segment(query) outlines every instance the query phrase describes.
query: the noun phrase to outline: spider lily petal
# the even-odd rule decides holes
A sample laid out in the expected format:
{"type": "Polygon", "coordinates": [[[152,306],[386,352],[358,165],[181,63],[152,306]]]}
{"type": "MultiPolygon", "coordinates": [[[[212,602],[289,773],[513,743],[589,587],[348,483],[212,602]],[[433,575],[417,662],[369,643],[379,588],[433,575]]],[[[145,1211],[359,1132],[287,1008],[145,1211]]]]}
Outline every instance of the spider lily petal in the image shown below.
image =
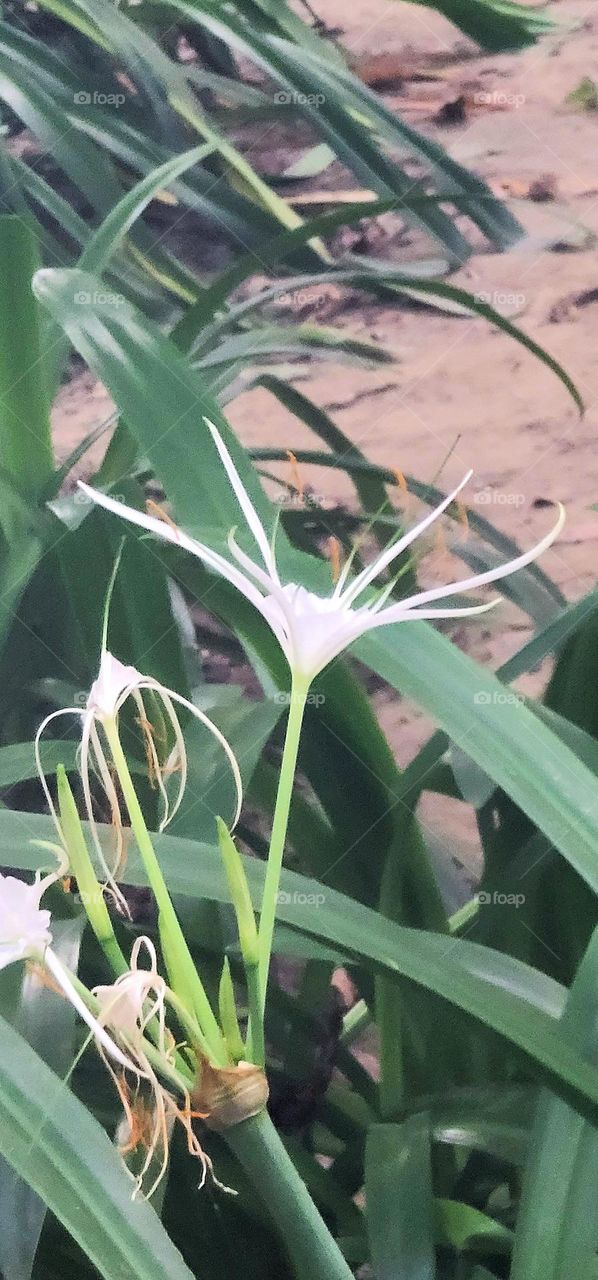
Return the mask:
{"type": "Polygon", "coordinates": [[[239,590],[243,594],[259,609],[261,601],[259,592],[249,579],[217,552],[166,521],[133,508],[102,493],[79,481],[79,488],[93,501],[107,510],[155,534],[161,539],[190,552],[201,559],[239,590]]]}
{"type": "Polygon", "coordinates": [[[522,569],[537,559],[547,550],[557,537],[565,523],[565,509],[559,502],[559,512],[557,520],[553,527],[536,546],[505,564],[454,583],[418,593],[401,603],[410,612],[415,609],[417,617],[418,606],[422,605],[483,586],[504,578],[522,569]]]}
{"type": "Polygon", "coordinates": [[[404,535],[388,547],[350,583],[346,590],[341,591],[337,597],[343,600],[346,605],[352,603],[375,579],[385,569],[419,536],[425,532],[449,507],[471,478],[473,472],[469,470],[459,484],[437,507],[404,535]]]}
{"type": "Polygon", "coordinates": [[[518,571],[538,558],[558,536],[565,518],[562,506],[555,526],[535,547],[503,565],[455,583],[421,592],[390,605],[385,604],[392,590],[389,584],[377,598],[358,605],[358,599],[413,541],[446,511],[471,477],[470,471],[455,489],[421,521],[387,548],[354,578],[350,579],[350,564],[345,566],[331,595],[321,596],[296,583],[281,583],[272,550],[263,526],[223,441],[216,428],[208,422],[208,426],[242,512],[261,553],[265,568],[257,564],[237,545],[233,530],[229,536],[229,548],[235,564],[167,523],[133,509],[85,486],[81,486],[89,497],[98,504],[196,555],[233,585],[259,610],[277,639],[293,674],[307,685],[337,656],[362,635],[378,627],[419,619],[462,617],[484,612],[498,602],[454,609],[426,607],[461,592],[484,586],[518,571]]]}
{"type": "Polygon", "coordinates": [[[265,565],[270,575],[275,581],[279,581],[273,552],[265,530],[235,467],[231,456],[219,432],[208,419],[204,419],[210,431],[221,460],[248,525],[261,551],[265,565]]]}

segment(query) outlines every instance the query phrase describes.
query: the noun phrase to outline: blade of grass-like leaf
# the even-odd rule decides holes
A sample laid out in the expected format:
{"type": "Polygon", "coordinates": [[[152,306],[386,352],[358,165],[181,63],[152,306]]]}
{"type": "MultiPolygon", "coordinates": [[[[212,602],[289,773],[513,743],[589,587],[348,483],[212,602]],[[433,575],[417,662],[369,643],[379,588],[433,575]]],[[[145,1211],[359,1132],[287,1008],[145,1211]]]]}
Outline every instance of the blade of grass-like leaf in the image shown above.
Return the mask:
{"type": "MultiPolygon", "coordinates": [[[[552,653],[557,653],[589,615],[598,610],[598,590],[594,590],[577,602],[564,607],[558,617],[540,631],[498,669],[496,674],[506,683],[531,670],[552,653]]],[[[428,740],[406,768],[402,776],[401,785],[402,799],[413,807],[416,803],[427,780],[432,778],[432,772],[449,746],[449,739],[445,733],[437,731],[428,740]]],[[[583,753],[579,753],[579,744],[576,740],[573,748],[584,759],[583,753]]]]}
{"type": "Polygon", "coordinates": [[[119,244],[135,221],[160,190],[167,187],[188,169],[197,164],[214,150],[210,144],[204,144],[181,154],[154,169],[128,192],[110,212],[98,229],[94,231],[86,244],[78,264],[79,269],[102,274],[119,244]]]}
{"type": "MultiPolygon", "coordinates": [[[[383,197],[394,194],[399,198],[414,183],[384,155],[373,135],[374,131],[386,134],[397,145],[404,148],[406,144],[422,159],[431,160],[438,173],[450,175],[451,185],[459,194],[469,193],[472,217],[488,226],[490,222],[488,210],[480,210],[479,194],[488,202],[489,193],[482,183],[455,164],[437,145],[421,137],[384,109],[376,96],[365,89],[356,78],[326,57],[325,50],[321,57],[287,40],[250,30],[230,13],[223,19],[221,10],[203,0],[191,4],[183,0],[169,0],[169,8],[198,23],[259,65],[281,85],[329,143],[341,161],[353,171],[366,188],[374,190],[383,197]],[[363,128],[364,117],[370,127],[363,128]]],[[[450,251],[454,261],[465,261],[470,251],[467,242],[443,210],[438,208],[415,212],[407,210],[405,214],[450,251]]],[[[509,229],[509,243],[521,234],[519,226],[503,208],[495,218],[495,231],[509,229]]]]}
{"type": "MultiPolygon", "coordinates": [[[[406,150],[428,164],[443,193],[449,191],[456,207],[471,218],[491,241],[501,248],[507,248],[521,238],[522,228],[507,207],[496,199],[483,181],[454,161],[438,143],[410,127],[402,118],[387,107],[382,99],[344,68],[336,72],[323,58],[316,57],[310,52],[301,53],[295,48],[273,40],[268,45],[275,45],[278,57],[282,60],[287,78],[291,74],[293,85],[308,92],[313,79],[320,79],[326,99],[330,94],[344,109],[348,108],[353,120],[366,121],[374,134],[400,150],[406,150]]],[[[426,219],[421,212],[418,220],[430,229],[430,214],[426,219]]]]}
{"type": "Polygon", "coordinates": [[[53,454],[50,426],[45,354],[42,350],[38,304],[31,291],[32,277],[39,266],[33,234],[19,217],[3,214],[0,218],[0,313],[4,318],[0,331],[0,466],[25,497],[35,501],[43,491],[53,470],[53,454]]]}
{"type": "Polygon", "coordinates": [[[513,3],[508,0],[416,0],[414,2],[437,10],[468,36],[490,52],[502,52],[523,48],[532,44],[542,35],[554,30],[554,24],[544,11],[525,4],[513,3]]]}
{"type": "MultiPolygon", "coordinates": [[[[598,1244],[598,1226],[595,1213],[595,1196],[598,1179],[598,1132],[562,1101],[543,1093],[531,1138],[530,1159],[525,1173],[510,1280],[580,1280],[587,1280],[595,1275],[595,1257],[598,1244]]],[[[563,1030],[590,1061],[598,1062],[598,935],[595,931],[572,987],[562,1019],[563,1030]]]]}
{"type": "Polygon", "coordinates": [[[434,1242],[431,1151],[429,1117],[424,1113],[407,1118],[400,1124],[372,1125],[367,1132],[365,1159],[366,1216],[373,1269],[378,1280],[394,1280],[401,1275],[419,1280],[434,1280],[436,1272],[434,1242]]]}
{"type": "MultiPolygon", "coordinates": [[[[259,259],[262,266],[269,267],[287,258],[314,236],[325,236],[344,225],[351,225],[368,216],[376,216],[395,207],[395,200],[382,200],[374,200],[365,205],[356,203],[331,213],[326,213],[310,220],[299,228],[261,241],[259,248],[259,259]]],[[[179,322],[173,332],[173,339],[181,349],[188,350],[227,301],[229,294],[256,271],[256,253],[250,252],[243,255],[221,274],[179,322]]],[[[447,269],[447,263],[438,263],[438,270],[447,269]]]]}
{"type": "Polygon", "coordinates": [[[97,212],[107,214],[122,195],[122,190],[106,158],[80,133],[74,130],[62,106],[23,69],[13,54],[13,33],[0,24],[0,96],[23,121],[36,137],[44,150],[52,155],[68,177],[90,202],[97,212]]]}
{"type": "Polygon", "coordinates": [[[551,840],[587,883],[598,892],[598,802],[593,775],[557,737],[522,703],[505,701],[504,687],[499,680],[478,667],[437,632],[416,623],[377,633],[359,642],[357,652],[363,660],[394,687],[413,698],[437,720],[454,741],[504,789],[551,840]]]}
{"type": "MultiPolygon", "coordinates": [[[[24,973],[16,1012],[10,1021],[53,1071],[60,1075],[68,1071],[75,1053],[76,1014],[71,1005],[58,994],[50,992],[36,973],[24,973]]],[[[24,1180],[19,1178],[6,1160],[0,1159],[0,1267],[5,1280],[29,1280],[46,1213],[46,1205],[24,1180]]],[[[78,919],[58,920],[53,923],[53,948],[65,966],[73,972],[77,971],[81,938],[86,919],[81,915],[78,919]]],[[[5,971],[1,978],[12,977],[15,971],[5,971]]]]}
{"type": "Polygon", "coordinates": [[[375,344],[351,338],[333,328],[312,324],[290,325],[283,326],[265,325],[228,337],[212,350],[206,352],[194,363],[194,367],[209,369],[234,362],[247,363],[267,361],[268,356],[279,355],[321,358],[356,363],[369,367],[392,363],[394,355],[375,344]]]}
{"type": "Polygon", "coordinates": [[[480,316],[518,342],[552,371],[563,383],[579,410],[583,410],[583,403],[579,392],[572,380],[560,364],[539,344],[532,339],[520,328],[489,305],[479,300],[466,290],[441,281],[425,279],[419,281],[411,275],[405,276],[403,268],[390,267],[384,274],[383,285],[374,271],[368,272],[359,267],[351,270],[323,271],[317,275],[311,273],[278,281],[260,293],[230,307],[224,315],[201,333],[199,350],[213,346],[214,339],[231,325],[280,295],[303,289],[311,285],[319,287],[327,283],[342,284],[375,293],[386,293],[390,284],[399,292],[402,284],[406,290],[417,284],[418,290],[424,297],[450,299],[466,311],[480,316]]]}
{"type": "MultiPolygon", "coordinates": [[[[159,190],[166,187],[189,168],[200,162],[213,148],[205,144],[178,156],[153,170],[122,197],[101,223],[87,239],[78,264],[80,269],[95,272],[100,277],[108,266],[112,257],[119,248],[127,233],[159,190]]],[[[53,353],[54,385],[58,382],[61,365],[69,345],[63,336],[53,353]]]]}
{"type": "Polygon", "coordinates": [[[238,150],[223,137],[210,124],[188,87],[183,66],[171,60],[158,43],[144,30],[119,9],[106,10],[103,0],[61,0],[62,15],[68,21],[71,15],[85,14],[91,20],[115,54],[124,61],[138,82],[142,70],[149,83],[160,87],[173,109],[202,136],[205,142],[214,146],[219,152],[227,168],[231,170],[256,200],[284,226],[292,228],[301,225],[301,219],[259,176],[238,150]]]}
{"type": "MultiPolygon", "coordinates": [[[[105,302],[96,277],[77,271],[45,271],[36,274],[35,290],[92,368],[102,369],[104,379],[143,452],[151,453],[152,463],[169,491],[177,490],[178,515],[191,526],[197,522],[200,511],[204,521],[227,534],[234,521],[231,490],[203,417],[207,416],[219,427],[236,458],[240,449],[198,371],[194,371],[166,338],[162,337],[135,308],[120,299],[105,302]],[[76,294],[91,298],[88,305],[76,306],[76,294]]],[[[252,496],[263,512],[268,508],[256,478],[251,482],[252,496]]]]}
{"type": "Polygon", "coordinates": [[[0,1016],[0,1132],[4,1157],[40,1196],[78,1242],[106,1280],[154,1280],[157,1272],[167,1280],[192,1280],[192,1275],[149,1204],[131,1201],[131,1183],[111,1142],[96,1120],[10,1025],[0,1016]]]}
{"type": "Polygon", "coordinates": [[[444,1248],[449,1247],[459,1252],[472,1251],[509,1255],[511,1250],[513,1238],[511,1231],[500,1223],[468,1204],[448,1199],[437,1199],[434,1204],[436,1232],[437,1241],[444,1248]]]}
{"type": "MultiPolygon", "coordinates": [[[[37,777],[37,770],[32,742],[24,742],[0,747],[0,788],[5,789],[25,780],[37,777]]],[[[57,765],[62,762],[68,770],[75,767],[78,742],[65,739],[55,741],[48,739],[43,744],[42,757],[45,770],[49,774],[55,771],[57,765]]]]}

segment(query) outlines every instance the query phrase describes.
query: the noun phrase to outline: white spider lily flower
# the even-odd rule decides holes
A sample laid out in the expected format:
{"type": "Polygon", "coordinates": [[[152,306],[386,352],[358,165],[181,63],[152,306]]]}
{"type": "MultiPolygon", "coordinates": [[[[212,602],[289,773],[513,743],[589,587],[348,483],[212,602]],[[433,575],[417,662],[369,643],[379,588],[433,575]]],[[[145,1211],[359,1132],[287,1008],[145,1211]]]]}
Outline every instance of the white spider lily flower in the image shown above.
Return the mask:
{"type": "Polygon", "coordinates": [[[93,993],[100,1006],[99,1023],[116,1033],[134,1060],[137,1076],[150,1092],[149,1105],[137,1090],[132,1094],[124,1079],[117,1075],[104,1055],[102,1043],[98,1040],[98,1048],[116,1085],[124,1109],[124,1123],[119,1129],[122,1155],[141,1149],[146,1152],[140,1169],[131,1174],[134,1182],[133,1199],[141,1192],[149,1199],[165,1175],[168,1164],[170,1135],[174,1122],[178,1120],[185,1129],[189,1154],[200,1160],[202,1168],[201,1188],[210,1172],[215,1184],[227,1190],[215,1177],[211,1161],[202,1148],[192,1126],[196,1113],[192,1112],[190,1094],[179,1077],[176,1085],[183,1096],[183,1107],[179,1106],[172,1094],[160,1081],[156,1073],[161,1068],[166,1078],[175,1076],[175,1042],[166,1025],[165,1005],[169,994],[166,983],[158,971],[155,947],[148,937],[142,936],[135,941],[131,955],[131,968],[110,985],[95,986],[93,993]],[[146,1189],[143,1183],[157,1159],[158,1169],[150,1188],[146,1189]],[[147,1031],[154,1045],[153,1064],[148,1055],[147,1031]],[[142,949],[150,960],[148,968],[139,967],[142,949]]]}
{"type": "Polygon", "coordinates": [[[233,530],[229,536],[229,547],[234,563],[177,528],[174,524],[129,507],[79,482],[87,496],[108,510],[193,553],[234,586],[261,612],[280,644],[293,675],[308,685],[330,662],[361,636],[378,627],[414,620],[461,617],[485,612],[499,601],[464,608],[428,607],[453,595],[481,587],[510,575],[538,559],[557,537],[566,516],[561,506],[556,524],[536,546],[503,565],[447,585],[419,592],[394,604],[387,604],[392,587],[389,583],[374,598],[363,594],[396,559],[445,512],[471,478],[470,470],[456,488],[432,511],[410,530],[387,547],[357,576],[350,578],[350,561],[346,564],[332,593],[324,597],[296,583],[281,583],[273,548],[220,434],[212,424],[207,424],[246,522],[259,551],[262,564],[251,558],[236,543],[233,530]]]}
{"type": "Polygon", "coordinates": [[[40,906],[41,898],[46,889],[59,878],[62,869],[42,878],[37,874],[34,884],[28,884],[15,877],[0,874],[0,970],[17,961],[35,961],[47,968],[57,984],[101,1044],[104,1052],[126,1069],[134,1069],[134,1065],[121,1051],[93,1016],[76,989],[70,975],[52,949],[51,912],[40,906]]]}
{"type": "Polygon", "coordinates": [[[59,817],[45,777],[41,756],[41,738],[47,726],[59,717],[77,715],[81,721],[79,764],[88,821],[96,854],[114,898],[126,912],[126,904],[116,882],[123,855],[123,827],[119,797],[110,768],[108,751],[100,729],[117,726],[120,711],[130,697],[134,701],[146,748],[151,777],[157,781],[162,801],[162,814],[158,830],[162,832],[174,818],[182,801],[187,781],[188,767],[185,740],[174,703],[181,705],[209,730],[223,749],[231,768],[236,788],[236,806],[232,826],[236,825],[242,804],[242,781],[236,757],[226,738],[209,717],[184,697],[152,678],[121,662],[104,647],[102,651],[99,673],[92,686],[84,708],[68,707],[50,713],[39,726],[35,740],[36,764],[49,809],[63,844],[64,840],[59,817]],[[108,866],[100,840],[93,805],[91,782],[92,773],[97,774],[109,804],[116,843],[113,867],[108,866]],[[142,694],[147,691],[158,698],[174,739],[174,747],[165,763],[160,762],[142,694]],[[177,791],[172,804],[169,799],[164,779],[176,771],[178,775],[177,791]]]}

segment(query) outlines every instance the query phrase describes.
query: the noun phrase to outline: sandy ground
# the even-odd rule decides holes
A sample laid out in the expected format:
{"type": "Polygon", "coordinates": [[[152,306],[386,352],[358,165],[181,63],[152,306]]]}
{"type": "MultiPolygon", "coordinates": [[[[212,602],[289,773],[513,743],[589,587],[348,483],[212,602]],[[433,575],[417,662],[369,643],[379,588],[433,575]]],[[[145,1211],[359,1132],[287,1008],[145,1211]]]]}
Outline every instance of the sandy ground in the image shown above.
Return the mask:
{"type": "MultiPolygon", "coordinates": [[[[448,487],[471,465],[476,473],[468,498],[486,516],[526,546],[545,530],[553,514],[537,501],[562,499],[569,513],[565,532],[544,563],[570,599],[579,596],[595,582],[598,545],[598,514],[588,509],[598,498],[598,451],[595,445],[598,398],[598,263],[591,233],[598,233],[598,175],[594,160],[598,138],[598,111],[574,110],[564,105],[567,95],[596,70],[598,55],[598,13],[582,0],[558,0],[548,9],[561,28],[530,50],[513,56],[482,56],[447,22],[428,8],[384,0],[321,0],[315,7],[327,23],[342,30],[342,41],[359,68],[367,66],[371,55],[395,54],[417,73],[384,91],[387,101],[510,198],[529,236],[508,256],[480,251],[454,279],[491,301],[559,359],[576,382],[587,405],[582,421],[556,378],[507,337],[481,321],[424,310],[401,310],[357,300],[348,306],[332,301],[322,318],[362,337],[373,338],[397,355],[397,364],[372,371],[325,364],[302,370],[298,386],[333,415],[339,426],[374,460],[432,480],[452,449],[440,481],[448,487]],[[465,100],[465,120],[449,126],[433,123],[440,107],[461,97],[465,100]],[[527,200],[529,191],[549,199],[527,200]]],[[[318,442],[261,390],[241,395],[229,413],[245,443],[318,448],[318,442]]],[[[57,445],[62,455],[108,412],[105,393],[83,374],[61,392],[56,412],[57,445]]],[[[528,633],[525,616],[509,605],[491,627],[469,624],[454,637],[480,660],[495,667],[524,642],[528,633]]],[[[379,699],[380,715],[403,764],[431,727],[416,710],[396,697],[379,699]]],[[[328,469],[305,477],[330,504],[351,494],[346,479],[328,469]]],[[[474,834],[460,823],[458,835],[468,861],[476,848],[474,834]]],[[[425,818],[432,831],[437,825],[433,806],[425,818]]]]}

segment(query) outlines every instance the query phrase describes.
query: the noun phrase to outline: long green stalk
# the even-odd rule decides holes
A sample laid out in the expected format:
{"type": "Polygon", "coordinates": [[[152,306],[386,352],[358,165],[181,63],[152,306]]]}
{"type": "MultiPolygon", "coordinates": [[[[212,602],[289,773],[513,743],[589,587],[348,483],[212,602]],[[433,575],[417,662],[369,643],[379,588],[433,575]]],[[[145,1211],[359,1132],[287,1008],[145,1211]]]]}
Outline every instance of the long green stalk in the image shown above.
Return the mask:
{"type": "Polygon", "coordinates": [[[266,994],[281,873],[301,730],[309,685],[302,678],[294,677],[292,682],[289,713],[274,814],[263,895],[259,931],[259,971],[261,992],[262,1012],[265,1006],[266,994]]]}
{"type": "Polygon", "coordinates": [[[210,1049],[215,1065],[226,1065],[228,1057],[223,1036],[188,948],[161,871],[137,796],[115,722],[106,721],[104,727],[112,758],[128,811],[131,825],[158,908],[160,933],[171,985],[181,998],[190,1002],[210,1049]]]}
{"type": "Polygon", "coordinates": [[[284,1241],[298,1280],[353,1280],[353,1274],[322,1219],[305,1185],[288,1154],[267,1112],[262,1112],[224,1131],[223,1136],[266,1203],[281,1237],[284,1241]]]}

